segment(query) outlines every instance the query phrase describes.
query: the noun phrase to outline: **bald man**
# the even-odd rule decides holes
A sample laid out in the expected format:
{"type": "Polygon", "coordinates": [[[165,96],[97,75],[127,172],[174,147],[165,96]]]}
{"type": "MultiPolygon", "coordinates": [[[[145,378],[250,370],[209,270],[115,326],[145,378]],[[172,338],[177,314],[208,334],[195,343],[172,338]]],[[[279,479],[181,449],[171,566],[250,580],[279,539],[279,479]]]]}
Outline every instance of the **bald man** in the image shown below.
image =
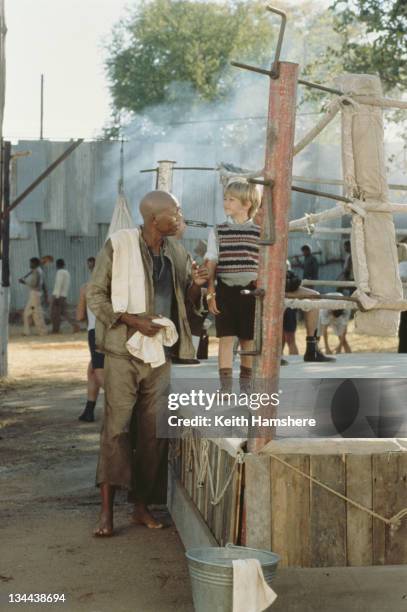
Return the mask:
{"type": "Polygon", "coordinates": [[[96,481],[100,489],[102,506],[99,526],[93,534],[97,536],[111,536],[113,532],[113,508],[115,491],[119,488],[130,491],[135,503],[133,521],[151,528],[162,527],[149,512],[148,504],[166,503],[167,440],[157,439],[155,431],[157,406],[168,388],[170,380],[170,360],[168,355],[165,365],[155,368],[130,355],[125,346],[127,340],[137,331],[147,336],[153,336],[162,328],[152,321],[160,315],[170,318],[176,326],[179,336],[175,356],[184,359],[193,359],[194,351],[186,311],[186,301],[199,302],[202,285],[208,280],[205,267],[198,268],[191,260],[184,248],[175,237],[179,231],[182,219],[179,203],[173,195],[162,191],[154,191],[147,194],[140,203],[143,224],[140,235],[140,250],[145,276],[146,312],[138,315],[113,313],[111,292],[113,249],[111,240],[107,241],[98,258],[87,292],[88,305],[96,317],[96,348],[105,354],[105,411],[96,481]],[[132,431],[136,431],[136,445],[132,439],[132,431]]]}

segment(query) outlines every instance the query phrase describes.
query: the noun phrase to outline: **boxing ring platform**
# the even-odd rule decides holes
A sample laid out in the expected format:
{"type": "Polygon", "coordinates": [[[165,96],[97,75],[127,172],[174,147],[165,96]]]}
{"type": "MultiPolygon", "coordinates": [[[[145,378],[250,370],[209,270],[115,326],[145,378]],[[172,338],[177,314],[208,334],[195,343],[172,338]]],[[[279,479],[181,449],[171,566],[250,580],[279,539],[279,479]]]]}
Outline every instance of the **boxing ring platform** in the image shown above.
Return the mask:
{"type": "MultiPolygon", "coordinates": [[[[336,362],[330,363],[305,363],[302,356],[284,356],[290,365],[280,367],[280,375],[281,379],[300,378],[407,378],[407,354],[389,353],[364,353],[355,353],[335,355],[336,362]]],[[[178,378],[188,378],[195,379],[206,378],[210,379],[218,376],[218,366],[216,357],[211,357],[207,360],[203,360],[200,364],[184,366],[173,366],[173,377],[178,378]]],[[[239,371],[239,359],[234,360],[234,377],[238,379],[239,371]]]]}
{"type": "MultiPolygon", "coordinates": [[[[318,427],[288,428],[276,426],[274,437],[259,454],[248,454],[244,438],[211,438],[193,427],[182,439],[172,440],[169,474],[168,507],[185,547],[224,545],[231,542],[272,550],[281,556],[280,568],[303,568],[407,565],[407,413],[405,402],[407,395],[407,355],[392,353],[355,353],[338,355],[334,363],[304,363],[302,356],[288,356],[289,365],[281,367],[279,386],[289,397],[277,408],[276,417],[291,414],[316,417],[318,427]]],[[[173,366],[174,388],[198,390],[218,378],[217,358],[213,357],[196,365],[173,366]]],[[[239,392],[239,358],[234,363],[234,391],[239,392]]]]}

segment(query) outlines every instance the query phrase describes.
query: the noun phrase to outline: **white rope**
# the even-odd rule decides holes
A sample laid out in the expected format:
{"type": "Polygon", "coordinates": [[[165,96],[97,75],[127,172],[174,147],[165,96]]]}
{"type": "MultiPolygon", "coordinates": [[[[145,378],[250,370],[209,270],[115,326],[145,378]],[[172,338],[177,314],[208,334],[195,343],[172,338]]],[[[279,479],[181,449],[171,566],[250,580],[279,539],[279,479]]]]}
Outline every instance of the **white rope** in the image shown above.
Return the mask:
{"type": "Polygon", "coordinates": [[[359,305],[355,302],[339,300],[321,299],[315,300],[304,298],[285,298],[284,303],[285,307],[289,307],[293,309],[299,309],[305,311],[324,309],[329,310],[340,310],[344,309],[351,310],[357,310],[359,305]]]}
{"type": "Polygon", "coordinates": [[[319,213],[315,213],[305,214],[305,216],[301,218],[293,220],[289,222],[289,231],[295,231],[296,229],[309,228],[314,224],[318,223],[323,220],[329,220],[336,219],[348,214],[342,206],[336,206],[332,208],[319,213]]]}
{"type": "Polygon", "coordinates": [[[336,206],[318,213],[307,213],[302,217],[289,222],[289,231],[297,231],[301,229],[304,229],[310,233],[314,233],[315,229],[314,225],[322,221],[327,221],[339,218],[348,214],[356,213],[362,217],[366,216],[367,212],[360,206],[360,202],[357,200],[347,204],[341,203],[336,206]]]}
{"type": "Polygon", "coordinates": [[[351,294],[355,301],[331,300],[327,298],[316,299],[302,298],[284,298],[284,306],[305,311],[324,309],[331,310],[342,310],[340,309],[355,310],[362,309],[367,311],[380,310],[396,311],[398,312],[407,311],[407,300],[402,299],[398,300],[385,302],[367,295],[359,290],[357,290],[351,294]]]}
{"type": "Polygon", "coordinates": [[[367,212],[382,213],[389,213],[393,212],[400,213],[407,213],[407,204],[399,203],[394,203],[386,201],[372,200],[355,200],[354,203],[359,206],[363,208],[363,210],[367,212]]]}
{"type": "Polygon", "coordinates": [[[196,446],[194,434],[192,430],[187,430],[188,440],[190,441],[197,479],[197,486],[200,487],[204,486],[205,479],[207,475],[211,497],[210,503],[215,506],[220,503],[232,481],[234,473],[238,464],[243,463],[244,459],[244,452],[241,450],[237,452],[231,469],[228,477],[220,490],[220,463],[218,460],[216,482],[215,485],[209,458],[209,441],[203,438],[201,440],[199,458],[198,451],[196,446]]]}
{"type": "Polygon", "coordinates": [[[384,108],[392,108],[407,109],[407,101],[387,98],[378,98],[373,96],[369,96],[353,94],[352,98],[358,102],[356,103],[367,105],[379,107],[384,108]]]}
{"type": "Polygon", "coordinates": [[[291,464],[277,455],[270,453],[269,456],[273,459],[287,467],[308,480],[350,504],[362,511],[367,513],[374,518],[379,520],[386,524],[394,533],[401,525],[402,519],[407,516],[407,507],[402,509],[390,518],[385,517],[377,513],[371,509],[348,497],[307,473],[291,464]]]}

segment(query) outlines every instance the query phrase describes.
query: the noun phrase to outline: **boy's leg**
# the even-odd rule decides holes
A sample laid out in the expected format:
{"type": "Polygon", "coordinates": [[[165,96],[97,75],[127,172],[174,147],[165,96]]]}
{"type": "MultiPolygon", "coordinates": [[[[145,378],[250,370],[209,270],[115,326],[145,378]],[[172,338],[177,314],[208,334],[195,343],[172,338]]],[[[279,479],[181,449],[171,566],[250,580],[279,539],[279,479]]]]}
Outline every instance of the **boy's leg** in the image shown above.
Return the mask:
{"type": "Polygon", "coordinates": [[[234,336],[224,336],[219,339],[219,351],[218,355],[219,371],[219,375],[221,386],[221,390],[226,393],[230,393],[232,391],[233,383],[233,371],[232,367],[233,361],[233,354],[234,336]]]}
{"type": "Polygon", "coordinates": [[[87,372],[87,400],[85,408],[81,415],[79,416],[79,420],[87,422],[92,422],[95,420],[94,416],[94,412],[98,396],[100,386],[99,386],[97,378],[91,362],[89,362],[87,372]]]}
{"type": "Polygon", "coordinates": [[[288,345],[289,353],[291,355],[298,355],[299,353],[298,346],[297,348],[295,337],[295,332],[284,332],[284,337],[288,345]]]}
{"type": "Polygon", "coordinates": [[[101,387],[103,390],[104,386],[104,368],[95,368],[94,371],[96,380],[100,390],[101,387]]]}
{"type": "MultiPolygon", "coordinates": [[[[241,363],[239,380],[240,384],[240,393],[246,393],[250,392],[251,388],[252,374],[252,369],[253,357],[248,355],[240,355],[241,363]]],[[[243,351],[252,351],[254,347],[254,341],[246,339],[240,339],[240,346],[243,351]]]]}
{"type": "MultiPolygon", "coordinates": [[[[306,351],[304,355],[304,361],[315,362],[332,362],[336,361],[334,358],[328,357],[322,354],[318,347],[318,339],[317,335],[318,331],[319,311],[315,309],[313,310],[304,312],[304,320],[307,334],[306,339],[306,351]]],[[[297,298],[308,298],[311,294],[318,295],[317,291],[302,286],[293,292],[286,292],[286,297],[297,298]]]]}
{"type": "Polygon", "coordinates": [[[219,354],[218,358],[219,364],[219,369],[231,369],[233,360],[233,350],[234,336],[224,336],[219,339],[219,354]]]}
{"type": "MultiPolygon", "coordinates": [[[[250,351],[254,350],[254,341],[250,339],[239,339],[241,348],[244,351],[250,351]]],[[[241,362],[241,366],[246,367],[244,368],[252,369],[252,367],[253,357],[248,355],[241,355],[240,358],[241,362]]]]}
{"type": "Polygon", "coordinates": [[[348,353],[352,353],[351,348],[346,337],[347,331],[345,328],[345,330],[341,336],[341,344],[344,350],[344,352],[348,353]]]}

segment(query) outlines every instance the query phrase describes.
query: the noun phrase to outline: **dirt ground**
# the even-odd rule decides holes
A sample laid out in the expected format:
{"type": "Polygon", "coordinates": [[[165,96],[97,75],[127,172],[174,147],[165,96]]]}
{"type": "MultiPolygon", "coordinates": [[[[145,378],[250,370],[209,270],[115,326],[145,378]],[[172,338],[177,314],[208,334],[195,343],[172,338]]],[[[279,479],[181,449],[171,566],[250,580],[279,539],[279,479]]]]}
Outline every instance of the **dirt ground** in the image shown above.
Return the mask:
{"type": "Polygon", "coordinates": [[[102,405],[103,401],[99,398],[96,424],[83,424],[76,419],[84,404],[88,352],[85,334],[24,338],[13,331],[9,352],[10,378],[0,389],[0,610],[15,610],[24,604],[8,605],[10,593],[40,593],[65,594],[66,604],[29,604],[37,610],[63,609],[68,611],[105,612],[192,612],[192,603],[187,569],[182,545],[168,516],[164,516],[169,528],[156,531],[130,525],[128,519],[129,508],[124,497],[119,500],[116,516],[117,536],[107,540],[92,538],[91,534],[98,515],[98,495],[94,483],[102,405]]]}
{"type": "MultiPolygon", "coordinates": [[[[93,485],[97,456],[102,405],[103,401],[99,398],[96,424],[79,423],[77,418],[84,405],[86,389],[86,369],[89,357],[85,332],[25,338],[21,334],[21,328],[12,328],[9,349],[9,379],[0,385],[0,610],[15,610],[18,604],[8,605],[10,593],[38,593],[65,594],[66,604],[35,604],[35,610],[63,609],[68,611],[105,612],[192,612],[192,604],[188,573],[182,545],[168,516],[164,517],[169,527],[161,531],[153,531],[129,525],[127,505],[124,498],[119,499],[116,518],[117,536],[108,540],[98,540],[90,536],[98,514],[98,493],[93,485]]],[[[349,342],[356,351],[396,351],[396,339],[360,338],[350,331],[349,342]]],[[[298,336],[300,352],[304,350],[304,333],[300,330],[298,336]]],[[[210,353],[216,355],[217,341],[211,338],[210,353]]]]}
{"type": "MultiPolygon", "coordinates": [[[[50,335],[45,337],[32,336],[24,337],[21,333],[21,327],[13,326],[11,330],[11,340],[9,348],[10,375],[6,385],[22,387],[37,385],[63,385],[80,382],[85,383],[86,379],[86,369],[89,358],[86,333],[50,335]]],[[[354,333],[353,320],[348,325],[348,341],[353,352],[397,352],[398,339],[375,336],[362,336],[354,333]]],[[[296,335],[296,340],[301,355],[305,350],[305,331],[301,322],[296,335]]],[[[209,355],[217,355],[217,339],[211,336],[209,355]]],[[[330,332],[329,337],[330,346],[333,350],[337,343],[336,337],[330,332]]]]}

